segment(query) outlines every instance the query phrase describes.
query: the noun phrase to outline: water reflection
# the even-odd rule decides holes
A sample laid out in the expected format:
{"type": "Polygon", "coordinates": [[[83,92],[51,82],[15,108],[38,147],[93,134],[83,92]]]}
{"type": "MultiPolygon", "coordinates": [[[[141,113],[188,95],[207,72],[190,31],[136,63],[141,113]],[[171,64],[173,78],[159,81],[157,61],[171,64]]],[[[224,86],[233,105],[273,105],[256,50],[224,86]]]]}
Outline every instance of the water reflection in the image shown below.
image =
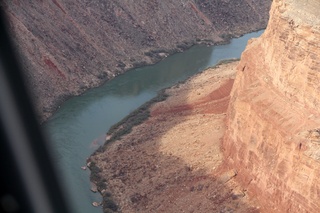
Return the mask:
{"type": "Polygon", "coordinates": [[[145,67],[136,69],[125,74],[125,77],[121,76],[109,82],[101,92],[101,96],[105,96],[106,92],[110,95],[125,98],[129,96],[134,96],[138,95],[142,92],[149,91],[154,91],[163,88],[163,85],[170,85],[175,82],[193,74],[198,71],[202,69],[208,65],[211,59],[211,53],[214,47],[196,46],[188,50],[187,54],[183,53],[173,55],[160,62],[155,65],[145,67]]]}

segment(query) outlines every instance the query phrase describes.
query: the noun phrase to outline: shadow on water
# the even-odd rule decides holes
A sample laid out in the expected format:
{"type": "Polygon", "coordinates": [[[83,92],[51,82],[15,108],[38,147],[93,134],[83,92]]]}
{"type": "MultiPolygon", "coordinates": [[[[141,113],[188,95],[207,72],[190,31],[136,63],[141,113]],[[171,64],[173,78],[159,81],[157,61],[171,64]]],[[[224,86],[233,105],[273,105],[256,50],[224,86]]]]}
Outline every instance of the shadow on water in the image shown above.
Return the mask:
{"type": "Polygon", "coordinates": [[[217,47],[195,46],[189,50],[183,53],[171,56],[153,66],[148,66],[131,71],[112,80],[103,86],[89,91],[83,95],[71,99],[65,103],[45,125],[45,127],[52,142],[56,163],[60,169],[62,178],[66,186],[66,192],[70,199],[70,203],[74,208],[74,212],[80,213],[95,212],[101,212],[101,209],[92,207],[90,203],[101,199],[98,194],[90,193],[89,171],[84,171],[79,168],[85,165],[87,157],[93,152],[92,146],[96,143],[101,143],[102,139],[109,128],[147,101],[156,96],[157,92],[161,89],[172,85],[179,81],[181,81],[207,67],[213,65],[218,61],[227,58],[238,58],[246,45],[248,38],[260,35],[263,32],[259,31],[234,40],[229,44],[217,47]]]}

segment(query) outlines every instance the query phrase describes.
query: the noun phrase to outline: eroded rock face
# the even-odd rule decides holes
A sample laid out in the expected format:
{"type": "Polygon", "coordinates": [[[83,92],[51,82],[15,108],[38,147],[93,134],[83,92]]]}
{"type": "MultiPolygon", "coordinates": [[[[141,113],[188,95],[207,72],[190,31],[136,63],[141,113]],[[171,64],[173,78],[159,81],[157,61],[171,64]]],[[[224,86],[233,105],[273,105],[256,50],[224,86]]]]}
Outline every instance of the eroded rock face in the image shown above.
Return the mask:
{"type": "Polygon", "coordinates": [[[26,71],[26,75],[35,94],[36,103],[39,113],[43,119],[49,116],[58,105],[69,96],[79,94],[88,88],[96,86],[131,68],[156,62],[167,55],[190,46],[195,43],[208,41],[219,42],[231,35],[236,36],[251,31],[257,30],[265,27],[268,19],[268,12],[271,1],[267,0],[210,1],[210,2],[199,0],[192,1],[182,0],[178,1],[160,0],[113,0],[107,1],[99,0],[95,1],[71,0],[34,1],[4,0],[2,5],[8,16],[12,37],[16,44],[21,56],[22,66],[26,71]]]}
{"type": "Polygon", "coordinates": [[[229,109],[227,123],[228,127],[223,144],[228,169],[236,169],[238,173],[237,178],[248,191],[251,196],[255,196],[262,206],[262,212],[320,212],[320,206],[320,113],[319,109],[320,99],[320,24],[320,2],[316,0],[305,1],[299,0],[274,0],[270,14],[270,20],[266,31],[260,38],[250,41],[242,57],[233,89],[229,109]]]}

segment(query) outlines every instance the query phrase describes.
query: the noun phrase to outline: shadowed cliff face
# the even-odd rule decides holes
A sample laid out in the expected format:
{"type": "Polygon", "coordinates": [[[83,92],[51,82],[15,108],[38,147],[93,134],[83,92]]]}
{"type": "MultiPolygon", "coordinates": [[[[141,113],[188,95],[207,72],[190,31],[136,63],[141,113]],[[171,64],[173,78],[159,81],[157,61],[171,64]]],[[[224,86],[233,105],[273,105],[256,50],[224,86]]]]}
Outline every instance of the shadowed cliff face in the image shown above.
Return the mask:
{"type": "Polygon", "coordinates": [[[50,116],[59,103],[71,95],[76,95],[91,87],[96,86],[131,68],[155,62],[172,53],[186,48],[197,42],[220,42],[231,35],[236,36],[251,31],[260,29],[266,26],[270,1],[261,0],[257,1],[240,0],[235,1],[202,1],[136,0],[115,0],[105,1],[101,0],[93,1],[73,0],[63,1],[59,0],[45,1],[35,1],[5,0],[2,4],[9,20],[9,27],[12,32],[12,37],[15,42],[21,56],[22,65],[25,70],[28,81],[34,91],[36,104],[42,120],[50,116]]]}
{"type": "Polygon", "coordinates": [[[256,197],[262,206],[262,212],[320,212],[319,200],[320,194],[320,99],[319,95],[320,89],[320,26],[320,2],[315,0],[304,1],[300,0],[274,0],[270,15],[270,19],[267,29],[261,37],[250,42],[242,56],[232,93],[228,114],[227,124],[229,128],[226,133],[223,146],[225,153],[227,166],[238,170],[238,179],[251,195],[256,197]]]}

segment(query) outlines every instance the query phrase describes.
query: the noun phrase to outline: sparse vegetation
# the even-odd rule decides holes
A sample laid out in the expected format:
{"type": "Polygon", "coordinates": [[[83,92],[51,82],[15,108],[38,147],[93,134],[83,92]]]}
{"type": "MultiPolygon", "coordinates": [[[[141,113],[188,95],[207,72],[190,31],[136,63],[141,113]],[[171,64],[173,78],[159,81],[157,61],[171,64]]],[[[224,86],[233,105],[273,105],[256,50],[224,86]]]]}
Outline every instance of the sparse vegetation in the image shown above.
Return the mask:
{"type": "Polygon", "coordinates": [[[107,185],[106,185],[105,181],[102,180],[102,181],[97,182],[97,188],[99,192],[100,190],[100,192],[105,189],[106,189],[107,185]]]}
{"type": "Polygon", "coordinates": [[[178,44],[177,47],[182,50],[182,51],[187,49],[191,47],[193,44],[194,43],[185,42],[184,43],[178,44]]]}
{"type": "Polygon", "coordinates": [[[101,171],[102,170],[98,167],[97,167],[95,162],[91,162],[88,167],[90,169],[91,173],[90,177],[91,181],[97,183],[101,182],[101,178],[99,174],[101,171]]]}
{"type": "Polygon", "coordinates": [[[165,90],[161,90],[156,97],[147,102],[131,113],[126,117],[116,124],[111,127],[108,133],[108,135],[112,135],[112,137],[102,146],[98,149],[97,148],[96,152],[102,152],[105,150],[108,143],[118,140],[123,136],[130,133],[131,132],[133,127],[140,124],[149,118],[150,114],[149,107],[154,103],[163,101],[169,96],[163,91],[165,90]]]}
{"type": "Polygon", "coordinates": [[[224,40],[229,40],[234,37],[232,34],[223,34],[219,36],[224,40]]]}
{"type": "Polygon", "coordinates": [[[108,209],[103,209],[103,212],[106,213],[113,213],[115,211],[111,211],[113,210],[106,208],[108,209]]]}
{"type": "MultiPolygon", "coordinates": [[[[108,143],[118,140],[123,136],[130,133],[131,132],[133,127],[142,123],[149,118],[150,114],[149,107],[154,103],[164,101],[169,96],[165,93],[165,89],[160,91],[156,97],[147,102],[131,113],[119,122],[111,127],[108,132],[108,135],[111,135],[111,138],[102,146],[95,151],[98,152],[102,152],[105,150],[108,143]]],[[[221,65],[229,63],[236,61],[239,61],[239,59],[225,59],[227,60],[222,60],[218,62],[215,66],[209,68],[215,68],[221,65]]],[[[186,79],[186,80],[178,82],[178,85],[183,83],[189,79],[190,78],[186,79]]]]}
{"type": "Polygon", "coordinates": [[[221,65],[226,64],[237,61],[241,60],[238,58],[232,58],[230,59],[220,60],[217,64],[212,67],[209,68],[215,68],[221,65]]]}
{"type": "MultiPolygon", "coordinates": [[[[100,174],[101,171],[97,166],[95,162],[90,162],[88,167],[91,171],[90,180],[95,183],[96,183],[98,191],[99,191],[101,194],[104,189],[105,191],[107,187],[106,183],[106,179],[102,179],[101,175],[100,174]]],[[[112,196],[110,192],[104,192],[103,195],[103,199],[102,203],[103,207],[103,212],[106,213],[110,213],[117,212],[118,208],[117,204],[113,201],[111,196],[112,196]]]]}
{"type": "Polygon", "coordinates": [[[139,62],[135,62],[133,63],[133,67],[137,68],[142,67],[147,65],[149,64],[145,61],[141,61],[139,62]]]}
{"type": "Polygon", "coordinates": [[[116,203],[109,197],[104,196],[103,199],[102,203],[104,211],[105,212],[116,212],[118,209],[118,207],[116,203]]]}
{"type": "MultiPolygon", "coordinates": [[[[148,119],[150,115],[150,108],[154,103],[163,101],[167,99],[168,95],[165,91],[167,89],[164,89],[159,92],[157,96],[144,104],[130,114],[119,122],[111,127],[108,133],[111,137],[104,145],[99,148],[96,152],[102,152],[106,150],[108,146],[108,144],[117,140],[121,139],[124,135],[128,134],[132,131],[133,127],[142,123],[148,119]]],[[[92,162],[89,167],[91,171],[91,179],[97,186],[99,191],[103,196],[103,201],[102,203],[104,212],[110,213],[115,212],[119,210],[117,205],[113,199],[110,192],[104,192],[107,188],[106,180],[99,176],[101,171],[94,162],[92,162]]],[[[238,59],[228,59],[224,60],[218,62],[213,68],[218,67],[221,65],[240,60],[238,59]]],[[[189,78],[179,82],[177,85],[185,83],[189,78]]]]}

